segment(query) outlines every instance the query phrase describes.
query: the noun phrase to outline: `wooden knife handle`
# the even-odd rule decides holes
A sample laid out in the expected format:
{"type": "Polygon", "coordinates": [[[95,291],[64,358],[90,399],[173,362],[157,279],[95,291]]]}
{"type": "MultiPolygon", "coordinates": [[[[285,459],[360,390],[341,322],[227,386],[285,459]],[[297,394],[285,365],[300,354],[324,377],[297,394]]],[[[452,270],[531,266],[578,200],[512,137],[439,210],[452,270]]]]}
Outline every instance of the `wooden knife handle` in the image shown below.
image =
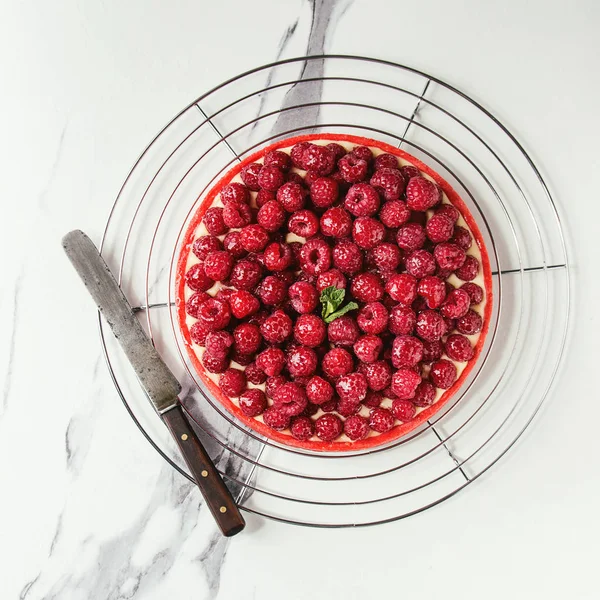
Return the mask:
{"type": "Polygon", "coordinates": [[[206,502],[222,532],[226,536],[232,536],[243,530],[245,526],[245,522],[230,492],[226,486],[220,474],[193,430],[184,414],[181,406],[178,405],[162,414],[162,418],[176,441],[187,464],[206,502]]]}

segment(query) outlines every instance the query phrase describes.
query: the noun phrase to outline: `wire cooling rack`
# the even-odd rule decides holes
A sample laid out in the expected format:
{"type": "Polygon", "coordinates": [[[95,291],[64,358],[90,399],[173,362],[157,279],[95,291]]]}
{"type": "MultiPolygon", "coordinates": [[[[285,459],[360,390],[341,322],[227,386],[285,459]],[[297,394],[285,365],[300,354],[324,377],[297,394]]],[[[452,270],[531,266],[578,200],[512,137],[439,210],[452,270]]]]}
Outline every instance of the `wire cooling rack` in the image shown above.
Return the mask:
{"type": "MultiPolygon", "coordinates": [[[[101,244],[103,252],[155,344],[184,385],[183,403],[244,510],[288,523],[325,527],[361,526],[389,522],[424,511],[457,494],[481,477],[517,442],[539,410],[555,378],[564,349],[570,315],[569,266],[560,219],[546,183],[526,150],[499,120],[469,96],[437,78],[400,64],[357,56],[324,55],[290,59],[256,68],[221,84],[193,102],[172,119],[148,145],[128,175],[112,207],[101,244]],[[174,272],[176,255],[184,228],[204,192],[235,163],[267,143],[296,134],[321,132],[346,133],[375,138],[405,149],[444,176],[464,199],[483,232],[493,268],[494,307],[488,337],[479,361],[460,391],[446,407],[416,431],[389,446],[364,453],[318,455],[278,445],[256,434],[231,417],[209,394],[188,361],[176,323],[174,304],[174,272]]],[[[175,469],[191,480],[172,443],[130,372],[122,354],[100,320],[101,341],[113,381],[132,419],[155,449],[175,469]]]]}

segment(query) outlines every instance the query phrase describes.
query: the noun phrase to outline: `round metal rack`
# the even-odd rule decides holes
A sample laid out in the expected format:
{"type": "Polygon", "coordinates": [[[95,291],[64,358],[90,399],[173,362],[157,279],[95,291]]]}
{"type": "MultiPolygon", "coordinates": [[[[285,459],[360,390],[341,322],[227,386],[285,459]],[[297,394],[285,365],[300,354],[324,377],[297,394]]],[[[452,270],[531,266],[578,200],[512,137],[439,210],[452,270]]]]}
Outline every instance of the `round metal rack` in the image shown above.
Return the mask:
{"type": "MultiPolygon", "coordinates": [[[[545,400],[556,375],[564,349],[570,317],[569,265],[559,214],[545,181],[526,150],[499,120],[469,96],[437,78],[403,65],[366,57],[327,55],[294,58],[266,65],[237,76],[201,96],[174,117],[148,145],[128,175],[111,209],[101,248],[155,344],[184,385],[183,404],[244,510],[288,523],[324,527],[361,526],[389,522],[424,511],[457,494],[479,479],[519,440],[545,400]],[[362,453],[316,454],[280,446],[241,425],[212,398],[189,363],[177,325],[174,308],[174,269],[183,230],[204,194],[233,164],[272,141],[299,134],[320,132],[362,135],[394,144],[422,160],[448,180],[465,201],[482,230],[493,268],[494,305],[490,331],[477,365],[453,400],[423,426],[391,445],[362,453]]],[[[101,341],[113,381],[132,419],[160,455],[184,476],[190,476],[111,337],[100,320],[101,341]]]]}

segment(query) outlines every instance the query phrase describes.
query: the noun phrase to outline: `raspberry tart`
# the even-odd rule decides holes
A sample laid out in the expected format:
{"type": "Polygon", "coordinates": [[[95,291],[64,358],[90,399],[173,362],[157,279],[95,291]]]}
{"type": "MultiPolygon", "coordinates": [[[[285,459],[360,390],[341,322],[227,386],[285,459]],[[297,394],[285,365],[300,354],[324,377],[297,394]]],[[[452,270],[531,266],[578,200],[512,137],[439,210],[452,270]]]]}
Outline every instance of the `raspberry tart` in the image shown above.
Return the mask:
{"type": "Polygon", "coordinates": [[[391,442],[413,430],[442,408],[457,391],[476,362],[488,328],[492,304],[490,264],[480,231],[462,200],[446,181],[416,158],[383,142],[347,135],[321,134],[282,140],[250,156],[226,174],[203,198],[187,229],[177,263],[176,293],[177,315],[190,360],[204,383],[229,412],[255,431],[281,444],[317,451],[335,452],[366,449],[391,442]]]}

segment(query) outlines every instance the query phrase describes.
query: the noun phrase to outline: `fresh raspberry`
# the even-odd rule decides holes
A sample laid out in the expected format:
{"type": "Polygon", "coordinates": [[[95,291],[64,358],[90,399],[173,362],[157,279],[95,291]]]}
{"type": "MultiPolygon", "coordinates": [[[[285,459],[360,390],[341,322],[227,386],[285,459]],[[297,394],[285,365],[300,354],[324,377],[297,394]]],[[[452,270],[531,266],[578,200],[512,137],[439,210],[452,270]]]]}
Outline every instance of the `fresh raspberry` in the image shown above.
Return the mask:
{"type": "Polygon", "coordinates": [[[466,314],[469,309],[470,303],[470,298],[467,292],[461,289],[455,289],[449,293],[440,309],[441,314],[445,317],[453,319],[459,318],[466,314]]]}
{"type": "Polygon", "coordinates": [[[244,290],[236,290],[230,295],[229,302],[231,311],[236,318],[242,319],[255,313],[259,310],[260,306],[259,300],[249,292],[244,290]]]}
{"type": "Polygon", "coordinates": [[[400,200],[392,200],[384,203],[379,213],[379,217],[381,221],[386,227],[395,229],[407,223],[410,217],[410,211],[406,205],[406,203],[400,200]]]}
{"type": "Polygon", "coordinates": [[[410,179],[406,187],[406,199],[408,207],[412,210],[417,211],[425,211],[440,203],[441,199],[441,190],[435,183],[423,177],[419,176],[410,179]]]}
{"type": "Polygon", "coordinates": [[[355,243],[360,247],[364,249],[371,249],[378,245],[383,240],[385,232],[385,226],[379,221],[370,217],[358,217],[354,222],[352,226],[352,237],[355,243]]]}
{"type": "Polygon", "coordinates": [[[425,310],[418,314],[415,330],[418,336],[422,339],[431,342],[437,341],[445,334],[446,328],[443,317],[437,312],[432,310],[425,310]]]}
{"type": "Polygon", "coordinates": [[[250,192],[246,186],[237,182],[233,182],[224,186],[220,192],[221,199],[224,205],[231,202],[234,203],[242,203],[249,204],[250,200],[250,192]]]}
{"type": "Polygon", "coordinates": [[[401,172],[407,181],[414,177],[419,177],[421,174],[420,170],[416,167],[412,165],[405,165],[399,168],[401,172]]]}
{"type": "Polygon", "coordinates": [[[394,169],[399,169],[399,165],[397,157],[391,154],[387,153],[383,153],[375,157],[374,167],[376,171],[380,169],[385,169],[389,168],[394,169]]]}
{"type": "Polygon", "coordinates": [[[410,399],[414,397],[417,387],[421,381],[421,377],[414,370],[406,369],[397,370],[392,377],[392,381],[391,388],[396,397],[402,399],[410,399]]]}
{"type": "Polygon", "coordinates": [[[395,421],[394,415],[389,409],[378,407],[380,408],[375,408],[371,411],[369,419],[369,425],[372,430],[381,433],[385,433],[389,431],[393,428],[395,421]]]}
{"type": "Polygon", "coordinates": [[[428,238],[434,243],[448,242],[452,236],[454,231],[454,225],[451,219],[442,214],[434,214],[428,221],[426,225],[426,233],[428,238]]]}
{"type": "Polygon", "coordinates": [[[348,400],[340,399],[337,401],[335,410],[339,415],[345,418],[352,416],[359,412],[361,408],[361,404],[348,400]]]}
{"type": "Polygon", "coordinates": [[[381,334],[386,330],[388,321],[388,311],[382,303],[378,302],[372,302],[363,306],[359,311],[357,318],[357,323],[361,330],[368,334],[381,334]]]}
{"type": "Polygon", "coordinates": [[[331,251],[326,242],[322,239],[309,239],[303,246],[300,255],[300,261],[302,270],[306,273],[310,275],[316,276],[327,271],[331,265],[331,251]]]}
{"type": "Polygon", "coordinates": [[[357,146],[353,148],[350,154],[356,158],[364,160],[369,163],[374,159],[373,153],[368,146],[357,146]]]}
{"type": "Polygon", "coordinates": [[[330,174],[335,169],[335,154],[331,149],[326,146],[311,144],[305,148],[302,157],[303,168],[308,171],[313,171],[322,176],[330,174]]]}
{"type": "Polygon", "coordinates": [[[369,389],[365,398],[362,403],[362,404],[368,408],[376,408],[380,406],[383,400],[385,392],[383,393],[370,390],[369,389]]]}
{"type": "Polygon", "coordinates": [[[210,279],[204,272],[204,268],[202,262],[192,266],[185,274],[185,281],[188,287],[194,291],[200,292],[204,292],[209,289],[214,285],[214,280],[210,279]]]}
{"type": "Polygon", "coordinates": [[[408,273],[393,275],[387,282],[385,290],[393,300],[400,302],[405,305],[411,305],[417,294],[417,279],[408,273]]]}
{"type": "Polygon", "coordinates": [[[275,347],[269,347],[256,356],[256,364],[264,373],[270,377],[273,377],[279,375],[285,366],[286,361],[284,351],[275,347]]]}
{"type": "Polygon", "coordinates": [[[400,265],[401,257],[401,251],[395,244],[383,242],[372,249],[370,253],[375,266],[380,269],[388,271],[392,271],[400,265]]]}
{"type": "Polygon", "coordinates": [[[292,377],[311,376],[315,371],[317,367],[318,361],[316,353],[310,348],[304,346],[300,346],[288,352],[287,357],[287,367],[289,372],[292,377]]]}
{"type": "Polygon", "coordinates": [[[327,144],[326,147],[333,153],[335,161],[339,160],[341,157],[345,156],[347,152],[345,148],[341,145],[337,143],[333,142],[327,144]]]}
{"type": "Polygon", "coordinates": [[[455,244],[461,248],[465,251],[469,250],[472,245],[473,240],[471,235],[468,230],[463,227],[456,225],[454,228],[454,232],[452,237],[450,241],[455,244]]]}
{"type": "Polygon", "coordinates": [[[235,346],[236,350],[241,354],[246,354],[248,355],[256,353],[260,347],[262,342],[262,338],[259,327],[257,325],[248,323],[242,323],[235,328],[233,334],[235,346]]]}
{"type": "Polygon", "coordinates": [[[336,287],[339,289],[345,289],[347,281],[344,275],[337,269],[332,269],[319,275],[317,279],[316,286],[317,291],[319,294],[328,287],[336,287]]]}
{"type": "Polygon", "coordinates": [[[246,225],[241,231],[240,236],[240,241],[243,247],[249,252],[259,252],[263,250],[269,242],[269,235],[268,231],[258,224],[246,225]]]}
{"type": "MultiPolygon", "coordinates": [[[[228,367],[231,361],[225,356],[220,356],[212,354],[209,352],[204,352],[202,359],[202,363],[205,369],[210,373],[223,373],[228,367]]],[[[194,326],[198,325],[197,322],[194,326]]]]}
{"type": "Polygon", "coordinates": [[[419,249],[424,245],[426,238],[426,234],[423,226],[417,223],[407,223],[401,227],[398,231],[396,240],[399,247],[409,251],[413,251],[419,249]]]}
{"type": "Polygon", "coordinates": [[[308,402],[305,391],[302,387],[295,383],[289,383],[281,384],[275,391],[273,397],[273,405],[284,413],[290,416],[298,415],[305,409],[308,402]]]}
{"type": "Polygon", "coordinates": [[[256,205],[259,209],[263,206],[268,202],[276,200],[276,194],[277,193],[262,189],[257,192],[255,200],[256,205]]]}
{"type": "Polygon", "coordinates": [[[278,167],[265,165],[259,172],[257,177],[258,185],[263,189],[270,191],[276,191],[283,186],[286,180],[285,174],[278,167]]]}
{"type": "Polygon", "coordinates": [[[258,163],[250,163],[242,168],[240,172],[240,176],[245,185],[248,189],[255,191],[259,191],[260,187],[258,183],[258,175],[263,166],[262,164],[258,163]]]}
{"type": "Polygon", "coordinates": [[[375,215],[379,209],[380,203],[379,196],[375,188],[368,184],[364,183],[359,183],[352,186],[348,191],[344,200],[344,206],[348,212],[357,217],[362,217],[375,215]]]}
{"type": "Polygon", "coordinates": [[[317,306],[319,302],[319,294],[314,286],[306,282],[298,281],[290,286],[288,293],[292,308],[297,312],[301,314],[311,313],[317,306]]]}
{"type": "Polygon", "coordinates": [[[197,238],[192,245],[192,252],[199,260],[203,261],[210,252],[217,251],[222,249],[221,241],[217,237],[210,235],[205,235],[197,238]]]}
{"type": "Polygon", "coordinates": [[[227,228],[241,228],[251,223],[252,219],[252,213],[251,209],[247,204],[233,203],[229,203],[224,206],[222,217],[226,227],[227,228]]]}
{"type": "Polygon", "coordinates": [[[299,142],[292,147],[290,152],[290,156],[292,163],[296,168],[305,169],[303,159],[303,155],[306,148],[312,145],[310,142],[299,142]]]}
{"type": "Polygon", "coordinates": [[[290,156],[284,152],[278,150],[274,150],[265,154],[264,161],[264,165],[270,166],[274,166],[285,172],[289,170],[292,166],[292,162],[290,156]]]}
{"type": "Polygon", "coordinates": [[[354,343],[353,347],[354,353],[361,362],[368,363],[372,363],[377,360],[383,348],[383,343],[380,337],[373,335],[363,335],[354,343]]]}
{"type": "Polygon", "coordinates": [[[247,254],[246,250],[242,247],[240,240],[240,231],[229,231],[225,236],[223,243],[223,248],[228,252],[235,258],[237,259],[241,258],[247,254]]]}
{"type": "Polygon", "coordinates": [[[391,384],[392,372],[390,365],[385,361],[381,360],[371,363],[363,363],[362,371],[366,379],[367,383],[369,389],[375,391],[381,391],[385,389],[391,384]]]}
{"type": "Polygon", "coordinates": [[[460,214],[458,210],[452,205],[448,203],[445,203],[438,206],[434,214],[447,216],[454,224],[458,221],[460,214]]]}
{"type": "Polygon", "coordinates": [[[300,441],[305,441],[310,439],[314,434],[314,425],[312,419],[307,416],[297,416],[292,419],[290,429],[292,437],[300,441]]]}
{"type": "Polygon", "coordinates": [[[271,275],[264,278],[257,289],[257,294],[264,305],[271,306],[280,304],[287,298],[287,286],[284,281],[274,276],[271,275]]]}
{"type": "Polygon", "coordinates": [[[349,352],[342,348],[332,348],[324,357],[322,363],[322,370],[329,378],[335,378],[350,373],[353,368],[353,362],[352,357],[349,352]]]}
{"type": "Polygon", "coordinates": [[[354,275],[362,270],[363,260],[363,254],[359,247],[355,244],[347,240],[339,240],[333,248],[332,256],[334,266],[346,275],[354,275]]]}
{"type": "Polygon", "coordinates": [[[273,232],[279,229],[285,222],[286,217],[284,208],[277,200],[270,200],[263,205],[259,210],[257,216],[257,220],[258,224],[268,231],[273,232]]]}
{"type": "Polygon", "coordinates": [[[456,319],[448,318],[449,317],[444,317],[445,327],[445,335],[447,335],[456,329],[456,319]]]}
{"type": "Polygon", "coordinates": [[[423,344],[418,338],[408,335],[402,335],[396,337],[393,342],[392,349],[392,363],[394,367],[398,369],[403,368],[410,368],[415,366],[422,360],[423,354],[423,344]]]}
{"type": "Polygon", "coordinates": [[[404,191],[406,186],[406,182],[403,176],[397,168],[381,168],[374,173],[369,182],[386,201],[393,201],[398,200],[404,191]]]}
{"type": "Polygon", "coordinates": [[[207,300],[211,298],[211,296],[204,292],[196,292],[186,301],[185,307],[186,313],[194,318],[198,318],[198,313],[200,305],[207,300]]]}
{"type": "Polygon", "coordinates": [[[300,210],[291,215],[288,221],[288,230],[292,233],[305,238],[310,238],[316,235],[319,231],[319,218],[310,210],[300,210]]]}
{"type": "Polygon", "coordinates": [[[440,268],[440,269],[453,271],[461,267],[464,263],[466,259],[466,254],[460,247],[452,243],[439,243],[434,250],[434,256],[440,268]]]}
{"type": "Polygon", "coordinates": [[[239,406],[244,415],[251,417],[255,417],[263,413],[267,407],[267,399],[265,393],[259,389],[253,388],[242,393],[239,399],[239,406]]]}
{"type": "Polygon", "coordinates": [[[405,258],[405,267],[408,273],[419,279],[435,274],[436,268],[436,264],[433,255],[425,250],[421,249],[412,252],[405,258]]]}
{"type": "Polygon", "coordinates": [[[343,238],[348,236],[352,229],[352,219],[350,215],[345,209],[340,206],[336,207],[330,208],[321,216],[320,223],[321,232],[326,236],[338,238],[343,238]]]}
{"type": "Polygon", "coordinates": [[[261,369],[257,366],[256,362],[252,362],[247,366],[245,371],[246,377],[248,382],[253,384],[258,385],[265,383],[267,379],[267,374],[261,369]]]}
{"type": "Polygon", "coordinates": [[[332,206],[337,200],[339,192],[339,188],[338,184],[334,179],[326,177],[319,177],[310,186],[310,195],[313,205],[318,208],[326,208],[332,206]]]}
{"type": "Polygon", "coordinates": [[[471,281],[476,278],[479,271],[479,262],[477,258],[471,255],[467,255],[464,262],[461,267],[455,270],[456,276],[463,281],[471,281]]]}
{"type": "Polygon", "coordinates": [[[282,280],[287,286],[289,286],[296,282],[297,276],[291,269],[275,272],[275,276],[282,280]]]}
{"type": "Polygon", "coordinates": [[[331,400],[334,392],[333,388],[329,382],[319,376],[313,376],[308,382],[305,389],[307,396],[311,403],[318,405],[320,405],[331,400]]]}
{"type": "Polygon", "coordinates": [[[467,335],[473,335],[478,333],[482,330],[483,321],[481,315],[475,311],[469,310],[468,312],[457,320],[456,329],[461,333],[467,335]]]}
{"type": "Polygon", "coordinates": [[[345,419],[344,426],[344,432],[351,440],[356,441],[364,439],[368,436],[369,430],[369,421],[364,417],[354,414],[345,419]]]}
{"type": "Polygon", "coordinates": [[[352,346],[358,338],[360,334],[358,326],[355,320],[350,315],[345,315],[333,320],[328,326],[328,338],[331,343],[342,346],[352,346]]]}
{"type": "Polygon", "coordinates": [[[216,281],[222,281],[228,278],[234,265],[234,258],[229,252],[222,250],[210,252],[205,258],[204,263],[204,271],[207,277],[216,281]]]}
{"type": "Polygon", "coordinates": [[[267,342],[272,343],[281,343],[291,335],[292,331],[292,322],[289,316],[282,310],[276,310],[266,319],[260,327],[260,331],[267,342]]]}
{"type": "Polygon", "coordinates": [[[383,297],[384,289],[382,283],[379,277],[372,273],[362,273],[355,276],[352,280],[350,288],[352,296],[361,302],[374,302],[379,300],[383,297]]]}
{"type": "Polygon", "coordinates": [[[293,213],[303,208],[306,200],[306,191],[300,184],[293,182],[288,182],[278,189],[276,198],[277,200],[287,212],[293,213]]]}
{"type": "Polygon", "coordinates": [[[427,304],[428,308],[433,309],[437,308],[442,305],[446,297],[446,289],[445,282],[438,277],[434,276],[427,276],[420,280],[417,289],[417,293],[425,299],[427,304]]]}
{"type": "Polygon", "coordinates": [[[366,180],[368,173],[368,162],[351,154],[347,154],[347,155],[338,160],[337,166],[344,181],[351,183],[357,183],[366,180]]]}
{"type": "Polygon", "coordinates": [[[388,326],[389,330],[395,335],[407,335],[413,332],[416,322],[416,315],[412,308],[398,304],[391,309],[389,317],[388,326]]]}
{"type": "Polygon", "coordinates": [[[331,414],[325,414],[318,418],[315,424],[316,435],[323,441],[328,442],[335,440],[336,438],[340,436],[343,430],[343,425],[341,420],[338,416],[331,414]]]}
{"type": "Polygon", "coordinates": [[[474,350],[468,338],[459,334],[450,334],[446,340],[445,345],[445,352],[450,359],[462,362],[466,362],[472,359],[474,355],[474,350]]]}
{"type": "Polygon", "coordinates": [[[435,399],[436,393],[435,388],[430,381],[423,380],[416,389],[414,397],[412,398],[412,402],[415,406],[420,407],[425,407],[429,406],[433,404],[435,399]]]}
{"type": "Polygon", "coordinates": [[[224,301],[228,303],[230,298],[235,291],[233,288],[220,287],[218,290],[215,297],[219,300],[224,301]]]}
{"type": "Polygon", "coordinates": [[[234,347],[231,353],[231,360],[236,363],[240,365],[245,367],[249,365],[254,361],[255,355],[253,354],[248,354],[239,352],[235,346],[234,347]]]}
{"type": "Polygon", "coordinates": [[[223,208],[217,207],[212,207],[207,210],[202,220],[202,222],[211,236],[218,236],[226,233],[228,228],[225,224],[223,217],[223,208]]]}
{"type": "Polygon", "coordinates": [[[277,242],[273,242],[266,247],[263,255],[265,267],[269,270],[279,273],[290,267],[294,263],[294,258],[291,246],[289,244],[277,242]]]}
{"type": "Polygon", "coordinates": [[[274,406],[271,406],[264,411],[262,415],[264,423],[271,428],[277,431],[280,431],[285,429],[289,426],[291,417],[279,409],[274,406]]]}
{"type": "Polygon", "coordinates": [[[366,397],[367,389],[367,379],[362,373],[354,372],[340,377],[336,383],[336,390],[340,398],[345,401],[357,404],[361,402],[366,397]]]}
{"type": "Polygon", "coordinates": [[[392,404],[391,411],[395,418],[403,422],[407,422],[413,419],[416,413],[416,407],[414,403],[407,399],[395,399],[392,404]]]}
{"type": "Polygon", "coordinates": [[[238,397],[246,388],[246,377],[243,371],[233,368],[229,368],[219,376],[219,386],[223,393],[229,397],[238,397]]]}
{"type": "Polygon", "coordinates": [[[431,341],[423,340],[423,354],[422,363],[430,363],[440,359],[443,353],[443,346],[440,340],[431,341]]]}
{"type": "Polygon", "coordinates": [[[274,376],[270,376],[267,380],[265,387],[265,392],[268,398],[272,399],[276,390],[282,385],[288,382],[285,376],[281,375],[274,376]]]}
{"type": "Polygon", "coordinates": [[[469,294],[470,298],[470,304],[475,305],[479,304],[483,301],[484,293],[482,288],[478,285],[472,282],[468,282],[463,284],[459,289],[465,291],[469,294]]]}
{"type": "Polygon", "coordinates": [[[311,314],[301,314],[298,318],[295,324],[294,331],[294,337],[297,342],[308,347],[313,348],[317,347],[325,340],[326,332],[326,327],[324,322],[318,316],[311,314]]]}
{"type": "Polygon", "coordinates": [[[319,410],[319,406],[309,401],[307,404],[307,406],[301,414],[301,416],[305,416],[310,417],[314,416],[319,410]]]}
{"type": "Polygon", "coordinates": [[[443,389],[448,389],[455,383],[457,376],[457,370],[455,365],[450,361],[445,359],[441,359],[432,364],[430,372],[430,377],[433,384],[437,387],[443,389]]]}
{"type": "Polygon", "coordinates": [[[191,340],[195,343],[201,346],[204,346],[207,336],[210,332],[206,327],[201,321],[197,321],[191,326],[189,331],[191,340]]]}
{"type": "Polygon", "coordinates": [[[255,287],[262,277],[262,269],[260,264],[247,259],[236,262],[234,266],[230,278],[230,284],[234,287],[240,290],[249,290],[255,287]]]}
{"type": "Polygon", "coordinates": [[[230,349],[234,342],[233,336],[227,331],[220,330],[208,333],[205,340],[206,351],[216,356],[221,356],[226,357],[229,353],[230,349]]]}
{"type": "Polygon", "coordinates": [[[216,331],[224,328],[228,325],[231,318],[231,312],[228,303],[214,298],[212,298],[201,304],[198,313],[198,318],[209,331],[216,331]]]}

